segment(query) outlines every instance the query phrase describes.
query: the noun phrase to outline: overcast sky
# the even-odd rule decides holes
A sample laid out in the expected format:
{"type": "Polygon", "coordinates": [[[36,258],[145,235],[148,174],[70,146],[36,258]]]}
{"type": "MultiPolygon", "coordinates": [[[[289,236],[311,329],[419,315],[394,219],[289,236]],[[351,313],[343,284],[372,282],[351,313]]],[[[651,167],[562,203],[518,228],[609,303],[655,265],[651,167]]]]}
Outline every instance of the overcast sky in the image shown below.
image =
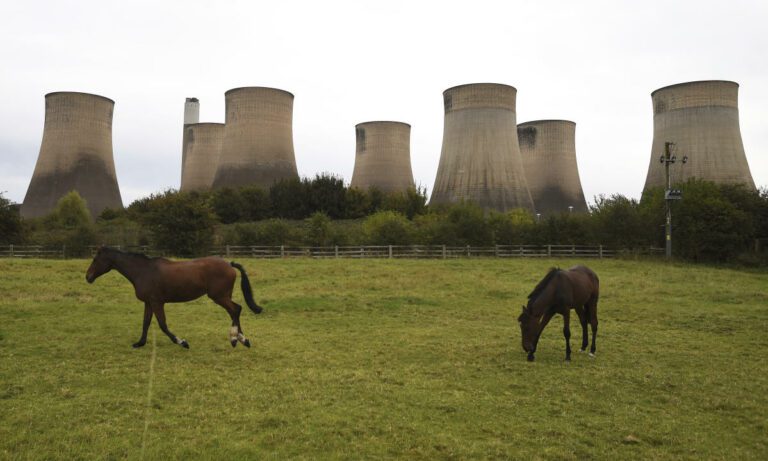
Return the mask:
{"type": "Polygon", "coordinates": [[[431,190],[440,157],[443,122],[442,91],[454,85],[477,82],[497,82],[517,87],[517,123],[540,119],[567,119],[577,122],[576,143],[580,176],[586,197],[615,193],[639,198],[648,168],[652,138],[651,92],[663,86],[693,80],[720,79],[738,81],[741,131],[751,172],[758,187],[768,183],[768,1],[465,1],[459,2],[373,1],[31,1],[4,2],[0,22],[0,191],[13,201],[22,202],[33,171],[42,138],[45,94],[54,91],[78,91],[100,94],[115,100],[113,146],[119,184],[125,205],[139,197],[179,185],[184,97],[200,98],[200,122],[224,122],[224,91],[239,86],[272,86],[294,93],[294,146],[299,173],[305,177],[327,171],[350,181],[354,164],[356,123],[373,120],[396,120],[412,124],[411,153],[415,182],[431,190]]]}

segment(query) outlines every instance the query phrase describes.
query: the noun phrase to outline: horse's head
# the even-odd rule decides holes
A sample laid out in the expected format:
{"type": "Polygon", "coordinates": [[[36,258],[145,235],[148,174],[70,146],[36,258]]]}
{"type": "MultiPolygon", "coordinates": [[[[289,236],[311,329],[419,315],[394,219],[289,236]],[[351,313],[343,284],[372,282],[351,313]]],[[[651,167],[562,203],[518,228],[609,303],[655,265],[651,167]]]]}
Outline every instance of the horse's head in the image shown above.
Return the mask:
{"type": "Polygon", "coordinates": [[[522,312],[518,318],[521,330],[522,344],[524,351],[529,353],[533,351],[535,335],[535,330],[537,323],[536,318],[532,315],[530,311],[526,306],[522,306],[522,312]]]}
{"type": "Polygon", "coordinates": [[[109,259],[109,252],[108,247],[102,246],[98,248],[95,256],[86,273],[86,280],[88,283],[92,283],[99,277],[112,269],[112,262],[110,257],[109,259]]]}

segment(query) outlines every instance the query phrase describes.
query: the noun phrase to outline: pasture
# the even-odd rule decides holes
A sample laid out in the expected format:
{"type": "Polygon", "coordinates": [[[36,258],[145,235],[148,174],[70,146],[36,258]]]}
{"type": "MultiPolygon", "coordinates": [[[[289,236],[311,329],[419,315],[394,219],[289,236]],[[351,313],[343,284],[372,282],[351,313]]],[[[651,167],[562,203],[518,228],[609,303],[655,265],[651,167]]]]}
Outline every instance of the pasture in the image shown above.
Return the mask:
{"type": "MultiPolygon", "coordinates": [[[[601,278],[596,360],[577,352],[582,334],[574,314],[572,322],[573,361],[565,364],[561,317],[556,317],[545,330],[533,363],[526,362],[516,318],[527,294],[553,264],[568,268],[575,260],[239,260],[249,273],[257,302],[266,309],[259,317],[244,309],[241,324],[254,347],[229,346],[227,313],[207,299],[166,306],[169,328],[191,344],[188,351],[170,342],[153,321],[145,348],[130,348],[140,335],[143,305],[135,299],[129,282],[113,271],[89,285],[83,279],[89,260],[4,260],[0,260],[0,459],[492,459],[765,459],[768,449],[768,274],[697,266],[615,260],[586,261],[601,278]]],[[[244,305],[238,282],[234,301],[244,305]]]]}

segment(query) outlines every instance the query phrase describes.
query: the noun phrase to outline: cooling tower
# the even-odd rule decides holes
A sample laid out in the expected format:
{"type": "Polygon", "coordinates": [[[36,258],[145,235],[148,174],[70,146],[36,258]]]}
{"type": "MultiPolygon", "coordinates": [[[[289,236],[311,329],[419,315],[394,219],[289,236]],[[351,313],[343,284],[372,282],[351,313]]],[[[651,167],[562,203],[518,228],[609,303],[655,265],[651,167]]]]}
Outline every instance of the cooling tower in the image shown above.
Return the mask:
{"type": "Polygon", "coordinates": [[[55,92],[45,95],[45,119],[42,143],[33,175],[21,209],[22,216],[26,218],[42,216],[52,211],[60,198],[72,190],[77,191],[86,201],[91,214],[95,218],[104,208],[123,208],[114,166],[112,142],[112,124],[114,101],[105,97],[91,94],[72,92],[55,92]]]}
{"type": "Polygon", "coordinates": [[[450,88],[443,93],[445,111],[443,141],[440,161],[430,203],[435,204],[447,204],[465,200],[475,202],[484,208],[503,211],[518,207],[533,210],[533,203],[525,180],[516,128],[516,88],[499,84],[471,84],[450,88]]]}
{"type": "Polygon", "coordinates": [[[298,178],[293,146],[292,127],[293,94],[282,90],[260,87],[246,87],[229,90],[225,94],[226,112],[224,134],[220,159],[213,183],[213,188],[232,187],[255,185],[267,190],[273,183],[283,179],[298,178]]]}
{"type": "Polygon", "coordinates": [[[186,138],[187,132],[186,127],[191,124],[195,124],[199,122],[199,100],[196,98],[186,98],[184,110],[184,124],[182,142],[182,163],[181,167],[182,187],[183,189],[183,181],[185,174],[185,168],[188,143],[186,138]]]}
{"type": "Polygon", "coordinates": [[[526,180],[537,212],[544,214],[560,213],[573,211],[586,212],[587,208],[580,180],[576,158],[575,145],[575,122],[563,120],[541,120],[523,123],[517,126],[517,132],[526,180]]]}
{"type": "Polygon", "coordinates": [[[738,84],[730,81],[698,81],[672,85],[657,90],[651,93],[654,113],[654,133],[651,157],[645,187],[665,186],[665,168],[658,160],[664,152],[664,142],[671,142],[675,144],[673,153],[680,159],[688,155],[688,162],[684,165],[679,162],[670,169],[673,182],[682,182],[694,177],[718,183],[742,183],[754,189],[755,185],[748,166],[739,127],[738,100],[738,84]]]}
{"type": "Polygon", "coordinates": [[[218,123],[197,123],[185,125],[184,142],[184,150],[186,156],[181,183],[181,191],[204,190],[210,190],[216,171],[221,151],[224,129],[224,124],[218,123]]]}
{"type": "Polygon", "coordinates": [[[356,152],[354,170],[350,186],[365,189],[373,187],[385,192],[392,192],[405,191],[414,186],[410,157],[410,125],[401,122],[383,121],[375,121],[356,124],[356,152]]]}

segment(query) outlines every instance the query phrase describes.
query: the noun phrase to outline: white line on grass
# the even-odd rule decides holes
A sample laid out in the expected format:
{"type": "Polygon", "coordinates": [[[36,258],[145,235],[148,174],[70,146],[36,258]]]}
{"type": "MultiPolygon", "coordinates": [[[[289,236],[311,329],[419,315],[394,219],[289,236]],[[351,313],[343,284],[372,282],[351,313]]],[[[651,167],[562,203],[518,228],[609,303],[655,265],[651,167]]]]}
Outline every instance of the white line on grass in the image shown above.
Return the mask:
{"type": "Polygon", "coordinates": [[[142,438],[141,452],[140,459],[144,459],[148,429],[150,420],[152,395],[153,391],[154,370],[156,354],[156,333],[155,329],[152,329],[152,350],[150,364],[150,368],[145,415],[144,428],[142,438]]]}

